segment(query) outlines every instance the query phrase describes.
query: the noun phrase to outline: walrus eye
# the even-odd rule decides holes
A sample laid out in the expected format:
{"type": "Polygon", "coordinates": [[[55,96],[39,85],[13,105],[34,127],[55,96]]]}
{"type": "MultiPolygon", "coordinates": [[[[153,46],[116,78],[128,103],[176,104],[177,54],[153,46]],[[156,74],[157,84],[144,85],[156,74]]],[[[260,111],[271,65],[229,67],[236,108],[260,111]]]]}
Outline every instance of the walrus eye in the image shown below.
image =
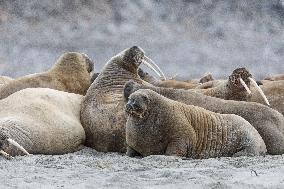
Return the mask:
{"type": "Polygon", "coordinates": [[[143,103],[144,102],[146,102],[148,105],[149,101],[149,98],[146,96],[142,96],[143,103]]]}

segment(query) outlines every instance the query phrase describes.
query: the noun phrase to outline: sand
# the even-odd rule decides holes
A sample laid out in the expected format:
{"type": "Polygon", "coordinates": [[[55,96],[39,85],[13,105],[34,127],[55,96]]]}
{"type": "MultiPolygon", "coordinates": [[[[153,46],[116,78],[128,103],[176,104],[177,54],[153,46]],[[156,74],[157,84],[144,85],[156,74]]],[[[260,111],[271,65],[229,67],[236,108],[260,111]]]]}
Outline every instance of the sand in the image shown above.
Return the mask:
{"type": "Polygon", "coordinates": [[[165,189],[178,188],[260,188],[284,188],[284,156],[247,157],[229,158],[230,157],[199,160],[184,160],[178,157],[160,156],[151,156],[143,158],[132,158],[128,157],[123,154],[113,153],[101,153],[89,148],[85,148],[79,152],[62,155],[34,155],[22,157],[17,157],[12,160],[7,160],[0,156],[0,188],[82,188],[161,188],[165,189]]]}

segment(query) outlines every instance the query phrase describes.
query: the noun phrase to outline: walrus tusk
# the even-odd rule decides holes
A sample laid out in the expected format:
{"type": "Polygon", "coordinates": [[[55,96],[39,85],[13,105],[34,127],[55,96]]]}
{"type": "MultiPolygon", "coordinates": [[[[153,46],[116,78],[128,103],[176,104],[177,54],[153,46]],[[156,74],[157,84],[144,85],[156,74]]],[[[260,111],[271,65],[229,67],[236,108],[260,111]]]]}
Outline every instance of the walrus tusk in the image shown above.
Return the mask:
{"type": "Polygon", "coordinates": [[[149,58],[150,57],[144,56],[144,60],[146,60],[142,62],[145,62],[143,63],[150,66],[150,69],[152,66],[153,72],[155,69],[155,71],[160,77],[161,78],[163,79],[161,80],[166,80],[166,78],[164,74],[160,68],[154,63],[154,61],[149,58]],[[159,75],[158,73],[159,71],[159,75]]]}
{"type": "Polygon", "coordinates": [[[13,159],[13,157],[4,151],[2,150],[0,150],[0,155],[1,155],[8,159],[13,159]]]}
{"type": "Polygon", "coordinates": [[[239,77],[240,82],[244,87],[248,93],[249,94],[251,94],[251,92],[247,85],[246,84],[241,77],[240,79],[239,77]]]}
{"type": "Polygon", "coordinates": [[[249,78],[249,79],[252,83],[254,86],[255,88],[256,86],[257,91],[260,93],[266,104],[270,106],[270,104],[267,98],[260,87],[258,86],[255,80],[250,77],[249,78]]]}
{"type": "Polygon", "coordinates": [[[162,78],[162,75],[151,65],[145,60],[143,60],[142,63],[143,63],[152,70],[160,77],[158,78],[162,78]]]}
{"type": "Polygon", "coordinates": [[[24,148],[15,141],[12,139],[10,138],[6,140],[8,141],[8,142],[16,147],[26,155],[30,155],[24,148]]]}

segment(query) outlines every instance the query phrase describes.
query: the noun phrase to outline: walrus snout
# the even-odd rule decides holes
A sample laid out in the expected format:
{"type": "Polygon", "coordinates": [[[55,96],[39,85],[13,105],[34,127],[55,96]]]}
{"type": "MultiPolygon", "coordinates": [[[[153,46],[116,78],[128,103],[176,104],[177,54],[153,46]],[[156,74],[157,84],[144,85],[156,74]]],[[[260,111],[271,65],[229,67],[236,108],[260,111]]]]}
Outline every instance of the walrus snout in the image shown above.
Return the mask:
{"type": "Polygon", "coordinates": [[[126,62],[130,62],[134,63],[137,67],[141,64],[144,57],[144,53],[143,49],[137,46],[134,46],[125,51],[125,53],[123,57],[124,61],[126,62]]]}
{"type": "Polygon", "coordinates": [[[9,154],[6,152],[4,151],[13,146],[14,146],[16,150],[18,150],[20,154],[29,155],[29,153],[19,144],[15,141],[13,139],[9,138],[8,134],[4,131],[2,130],[0,133],[0,155],[1,155],[8,159],[12,159],[13,157],[9,154]]]}
{"type": "Polygon", "coordinates": [[[260,94],[268,106],[269,105],[270,105],[268,100],[267,98],[260,87],[259,87],[257,83],[252,77],[252,76],[248,70],[244,68],[238,68],[233,71],[232,75],[229,76],[229,81],[234,85],[245,89],[248,93],[249,94],[251,94],[251,92],[249,88],[250,84],[252,84],[260,94]]]}
{"type": "Polygon", "coordinates": [[[132,99],[130,99],[126,105],[126,112],[131,115],[136,116],[134,115],[141,117],[142,117],[142,116],[144,112],[143,108],[140,105],[137,101],[138,100],[132,99]]]}
{"type": "Polygon", "coordinates": [[[125,84],[124,89],[124,98],[127,102],[128,100],[130,95],[141,88],[141,86],[139,84],[132,80],[130,80],[125,84]]]}
{"type": "Polygon", "coordinates": [[[233,71],[233,72],[229,77],[229,81],[234,85],[237,87],[244,88],[243,84],[242,83],[241,79],[242,79],[248,87],[250,84],[250,82],[249,77],[253,77],[252,76],[249,71],[245,68],[238,68],[233,71]]]}
{"type": "Polygon", "coordinates": [[[93,70],[94,72],[94,62],[84,53],[82,53],[82,55],[85,59],[85,61],[87,66],[87,70],[90,74],[93,70]]]}

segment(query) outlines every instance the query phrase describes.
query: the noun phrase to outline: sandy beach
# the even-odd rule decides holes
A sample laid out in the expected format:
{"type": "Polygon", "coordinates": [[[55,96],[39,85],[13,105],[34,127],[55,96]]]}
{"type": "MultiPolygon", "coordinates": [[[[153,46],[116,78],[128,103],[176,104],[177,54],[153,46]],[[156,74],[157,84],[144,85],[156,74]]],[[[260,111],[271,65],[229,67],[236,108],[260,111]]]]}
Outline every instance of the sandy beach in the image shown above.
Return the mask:
{"type": "Polygon", "coordinates": [[[0,159],[0,178],[1,188],[90,188],[164,188],[219,188],[284,188],[284,156],[247,157],[206,159],[202,160],[184,160],[178,157],[160,156],[151,156],[143,158],[132,158],[128,157],[123,154],[113,153],[100,153],[90,148],[86,148],[77,152],[64,155],[32,155],[28,157],[17,157],[12,160],[7,160],[2,157],[0,159]]]}

